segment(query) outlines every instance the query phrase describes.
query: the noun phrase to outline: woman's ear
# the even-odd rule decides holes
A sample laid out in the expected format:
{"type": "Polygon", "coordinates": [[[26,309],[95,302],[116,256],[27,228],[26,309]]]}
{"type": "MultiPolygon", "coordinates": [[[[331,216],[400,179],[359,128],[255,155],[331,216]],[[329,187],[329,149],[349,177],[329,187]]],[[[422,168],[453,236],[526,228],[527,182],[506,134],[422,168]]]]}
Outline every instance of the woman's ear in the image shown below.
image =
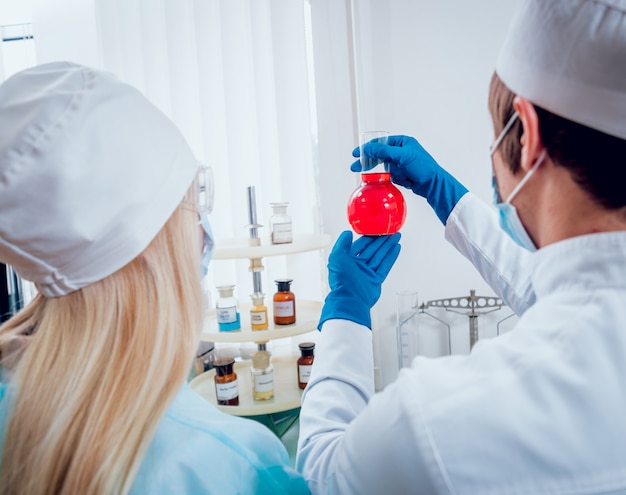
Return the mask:
{"type": "Polygon", "coordinates": [[[532,103],[526,99],[520,96],[516,96],[513,101],[513,107],[518,112],[523,128],[523,132],[521,138],[522,151],[521,160],[521,166],[526,172],[530,170],[544,150],[539,131],[539,123],[537,114],[532,103]]]}

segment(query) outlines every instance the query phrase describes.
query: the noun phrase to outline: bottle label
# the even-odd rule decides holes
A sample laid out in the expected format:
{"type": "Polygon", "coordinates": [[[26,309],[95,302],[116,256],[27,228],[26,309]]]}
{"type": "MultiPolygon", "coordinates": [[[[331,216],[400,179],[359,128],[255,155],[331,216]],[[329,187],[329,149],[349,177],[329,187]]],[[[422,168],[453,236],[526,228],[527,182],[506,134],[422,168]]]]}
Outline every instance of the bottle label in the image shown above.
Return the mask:
{"type": "Polygon", "coordinates": [[[238,387],[238,381],[236,378],[235,380],[227,383],[216,383],[216,395],[218,401],[229,400],[236,398],[239,394],[238,387]]]}
{"type": "Polygon", "coordinates": [[[272,242],[275,244],[284,243],[288,243],[292,242],[292,223],[275,223],[272,227],[272,242]]]}
{"type": "Polygon", "coordinates": [[[254,390],[259,393],[268,392],[272,391],[274,388],[274,384],[273,371],[264,374],[254,375],[254,390]]]}
{"type": "Polygon", "coordinates": [[[237,321],[237,309],[235,305],[230,307],[220,308],[221,307],[216,308],[216,312],[218,323],[232,323],[237,321]]]}
{"type": "Polygon", "coordinates": [[[264,309],[260,311],[252,311],[250,312],[251,322],[252,325],[263,325],[267,324],[267,313],[264,309]]]}
{"type": "Polygon", "coordinates": [[[304,383],[308,383],[311,374],[312,366],[313,365],[299,365],[298,370],[299,368],[299,382],[304,383]]]}
{"type": "Polygon", "coordinates": [[[294,316],[294,301],[282,301],[280,302],[274,302],[274,315],[281,317],[289,317],[294,316]]]}

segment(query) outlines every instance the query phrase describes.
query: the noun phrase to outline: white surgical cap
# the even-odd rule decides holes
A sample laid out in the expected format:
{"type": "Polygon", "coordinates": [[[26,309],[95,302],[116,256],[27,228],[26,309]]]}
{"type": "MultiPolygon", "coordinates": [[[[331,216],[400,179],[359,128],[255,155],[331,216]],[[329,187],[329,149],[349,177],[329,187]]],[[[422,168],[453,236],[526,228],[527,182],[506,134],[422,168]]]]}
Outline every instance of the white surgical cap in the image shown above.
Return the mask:
{"type": "Polygon", "coordinates": [[[181,201],[195,176],[198,166],[193,154],[175,125],[138,91],[109,73],[66,62],[56,62],[28,69],[9,78],[0,88],[0,262],[12,265],[21,278],[32,281],[43,295],[51,297],[64,295],[109,276],[139,255],[156,235],[181,201]]]}
{"type": "Polygon", "coordinates": [[[626,139],[626,0],[521,0],[518,10],[510,28],[496,65],[496,72],[504,83],[515,93],[524,97],[533,103],[559,116],[619,138],[626,139]]]}

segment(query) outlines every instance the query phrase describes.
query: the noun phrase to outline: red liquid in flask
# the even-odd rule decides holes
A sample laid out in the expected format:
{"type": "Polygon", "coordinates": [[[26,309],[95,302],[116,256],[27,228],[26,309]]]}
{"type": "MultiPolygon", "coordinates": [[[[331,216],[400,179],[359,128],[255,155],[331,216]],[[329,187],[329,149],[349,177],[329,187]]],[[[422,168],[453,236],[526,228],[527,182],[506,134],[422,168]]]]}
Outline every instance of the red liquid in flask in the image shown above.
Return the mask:
{"type": "Polygon", "coordinates": [[[406,217],[406,203],[400,190],[391,182],[390,173],[361,173],[362,183],[352,194],[349,200],[347,209],[348,219],[353,229],[357,234],[366,235],[386,235],[398,232],[403,225],[406,217]]]}

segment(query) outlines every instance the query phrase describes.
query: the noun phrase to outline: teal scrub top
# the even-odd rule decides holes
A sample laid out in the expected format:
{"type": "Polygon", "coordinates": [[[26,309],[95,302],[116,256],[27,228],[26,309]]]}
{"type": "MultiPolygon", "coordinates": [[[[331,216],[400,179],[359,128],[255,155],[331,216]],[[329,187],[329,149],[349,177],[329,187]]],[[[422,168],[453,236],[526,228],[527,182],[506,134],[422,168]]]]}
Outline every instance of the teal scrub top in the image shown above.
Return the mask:
{"type": "MultiPolygon", "coordinates": [[[[252,420],[236,417],[223,413],[199,396],[185,384],[167,410],[158,427],[132,487],[131,494],[137,495],[182,494],[219,494],[223,495],[246,494],[308,494],[309,490],[302,476],[291,467],[286,449],[279,439],[265,426],[252,420]]],[[[0,387],[0,433],[3,445],[9,405],[6,396],[7,386],[3,383],[0,387]]]]}

